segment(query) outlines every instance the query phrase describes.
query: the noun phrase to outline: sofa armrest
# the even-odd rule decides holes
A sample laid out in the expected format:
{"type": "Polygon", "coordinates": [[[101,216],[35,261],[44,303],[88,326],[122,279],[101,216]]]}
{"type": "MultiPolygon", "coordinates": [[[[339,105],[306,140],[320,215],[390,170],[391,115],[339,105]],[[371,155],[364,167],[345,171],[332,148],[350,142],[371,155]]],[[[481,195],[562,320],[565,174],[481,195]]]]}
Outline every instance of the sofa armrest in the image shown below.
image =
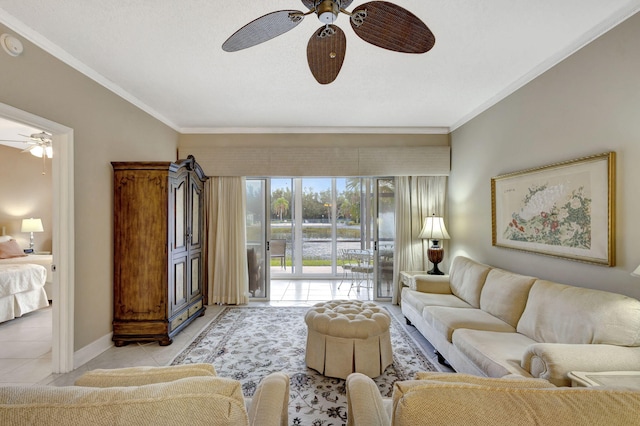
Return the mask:
{"type": "Polygon", "coordinates": [[[126,386],[139,386],[151,384],[171,382],[180,379],[189,377],[216,376],[216,372],[214,366],[210,364],[185,364],[183,365],[156,367],[136,367],[112,369],[97,369],[86,372],[75,381],[75,386],[94,387],[101,387],[99,388],[126,386]]]}
{"type": "Polygon", "coordinates": [[[366,375],[359,373],[352,373],[346,378],[347,408],[348,417],[347,422],[347,426],[374,426],[391,425],[389,414],[386,410],[384,401],[374,381],[366,375]]]}
{"type": "Polygon", "coordinates": [[[447,294],[452,294],[450,287],[449,275],[415,275],[414,278],[415,286],[415,290],[426,293],[447,294]]]}
{"type": "Polygon", "coordinates": [[[249,425],[272,426],[288,426],[289,381],[289,378],[287,374],[275,372],[270,374],[262,379],[249,404],[248,411],[249,425]]]}
{"type": "Polygon", "coordinates": [[[640,347],[628,347],[600,344],[571,344],[549,343],[538,343],[529,346],[522,357],[521,366],[534,377],[543,378],[558,386],[570,386],[571,380],[567,375],[569,371],[615,371],[626,370],[635,371],[640,370],[640,347]]]}

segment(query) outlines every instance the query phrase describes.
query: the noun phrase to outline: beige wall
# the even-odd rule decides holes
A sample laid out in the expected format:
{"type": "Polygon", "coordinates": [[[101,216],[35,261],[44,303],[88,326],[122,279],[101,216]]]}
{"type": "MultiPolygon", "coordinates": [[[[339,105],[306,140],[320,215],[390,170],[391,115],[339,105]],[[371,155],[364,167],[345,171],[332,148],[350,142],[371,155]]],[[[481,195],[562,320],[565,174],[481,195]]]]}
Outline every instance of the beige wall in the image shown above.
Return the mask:
{"type": "MultiPolygon", "coordinates": [[[[14,58],[0,51],[0,67],[2,79],[0,86],[0,102],[72,128],[74,132],[75,196],[75,350],[80,349],[111,332],[112,306],[112,180],[111,161],[171,161],[176,159],[178,136],[176,132],[113,93],[54,58],[20,37],[24,47],[24,54],[14,58]]],[[[15,33],[0,24],[0,33],[15,33]]]]}
{"type": "Polygon", "coordinates": [[[47,159],[45,165],[45,174],[43,174],[43,160],[16,148],[0,145],[0,201],[0,229],[5,226],[6,234],[13,236],[22,248],[28,248],[30,240],[30,234],[21,232],[21,221],[25,218],[33,217],[42,219],[44,233],[34,233],[34,248],[38,251],[51,251],[52,225],[52,193],[51,160],[47,159]]]}
{"type": "Polygon", "coordinates": [[[640,158],[640,64],[640,13],[632,17],[473,120],[452,133],[452,173],[450,179],[449,228],[453,255],[463,254],[492,265],[564,283],[616,292],[640,298],[640,279],[629,275],[640,263],[640,223],[637,216],[640,211],[640,167],[636,164],[640,158]],[[601,153],[607,151],[617,151],[617,266],[610,268],[515,251],[491,246],[491,229],[490,178],[497,175],[601,153]]]}

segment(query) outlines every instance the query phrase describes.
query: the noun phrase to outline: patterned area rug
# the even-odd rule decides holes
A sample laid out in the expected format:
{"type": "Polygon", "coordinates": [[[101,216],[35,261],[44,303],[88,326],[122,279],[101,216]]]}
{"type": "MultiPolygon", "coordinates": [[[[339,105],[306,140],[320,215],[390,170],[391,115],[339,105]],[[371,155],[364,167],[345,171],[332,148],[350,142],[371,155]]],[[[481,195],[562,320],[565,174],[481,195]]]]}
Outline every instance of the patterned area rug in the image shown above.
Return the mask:
{"type": "MultiPolygon", "coordinates": [[[[344,380],[326,377],[305,365],[305,352],[307,328],[303,319],[308,307],[226,307],[188,347],[174,359],[171,365],[196,363],[212,363],[220,376],[240,380],[245,397],[251,397],[261,379],[270,373],[279,371],[287,373],[291,379],[289,403],[289,425],[331,426],[346,425],[347,405],[344,380]]],[[[386,369],[384,374],[374,380],[383,396],[391,396],[394,381],[411,379],[419,371],[437,371],[411,337],[391,314],[392,319],[390,328],[394,359],[393,364],[386,369]]]]}

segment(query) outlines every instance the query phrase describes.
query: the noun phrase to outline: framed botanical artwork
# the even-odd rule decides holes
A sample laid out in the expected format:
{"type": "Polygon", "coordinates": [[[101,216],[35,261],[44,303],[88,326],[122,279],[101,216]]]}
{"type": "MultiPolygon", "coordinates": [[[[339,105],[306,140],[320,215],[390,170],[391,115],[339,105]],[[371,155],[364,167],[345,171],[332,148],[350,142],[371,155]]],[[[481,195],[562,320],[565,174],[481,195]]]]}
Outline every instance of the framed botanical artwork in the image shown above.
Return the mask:
{"type": "Polygon", "coordinates": [[[498,176],[491,179],[492,210],[492,245],[591,263],[615,266],[615,151],[498,176]]]}

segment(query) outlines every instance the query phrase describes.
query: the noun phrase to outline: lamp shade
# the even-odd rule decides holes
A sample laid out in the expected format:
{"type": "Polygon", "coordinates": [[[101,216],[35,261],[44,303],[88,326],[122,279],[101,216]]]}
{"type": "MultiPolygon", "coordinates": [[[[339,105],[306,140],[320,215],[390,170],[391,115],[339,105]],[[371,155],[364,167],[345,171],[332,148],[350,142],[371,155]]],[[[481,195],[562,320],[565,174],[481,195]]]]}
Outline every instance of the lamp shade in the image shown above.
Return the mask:
{"type": "Polygon", "coordinates": [[[39,218],[31,218],[29,219],[23,219],[22,222],[21,228],[21,232],[42,232],[44,231],[41,219],[39,218]]]}
{"type": "Polygon", "coordinates": [[[631,274],[631,275],[636,277],[640,277],[640,264],[631,274]]]}
{"type": "Polygon", "coordinates": [[[437,217],[434,215],[425,218],[423,227],[419,235],[419,238],[426,239],[438,240],[442,240],[451,239],[445,227],[444,222],[442,217],[437,217]]]}

